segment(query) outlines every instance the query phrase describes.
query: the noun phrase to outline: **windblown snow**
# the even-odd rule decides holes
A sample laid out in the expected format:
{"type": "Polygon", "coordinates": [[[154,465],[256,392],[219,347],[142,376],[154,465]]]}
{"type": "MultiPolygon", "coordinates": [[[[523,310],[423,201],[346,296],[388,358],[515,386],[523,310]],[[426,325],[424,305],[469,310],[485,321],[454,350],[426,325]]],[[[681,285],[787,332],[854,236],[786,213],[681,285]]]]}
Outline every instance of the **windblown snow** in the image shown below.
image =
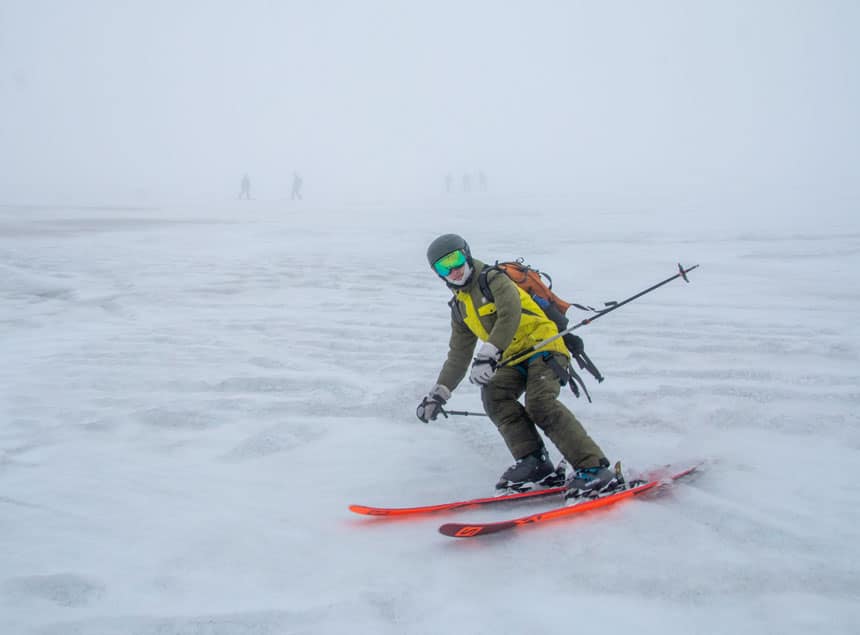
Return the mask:
{"type": "MultiPolygon", "coordinates": [[[[714,222],[649,210],[619,212],[496,200],[485,204],[290,208],[272,202],[143,210],[0,207],[0,632],[69,635],[408,633],[625,632],[646,633],[855,633],[860,619],[860,488],[853,473],[860,462],[859,228],[828,221],[773,227],[746,217],[714,222]],[[414,417],[415,405],[433,384],[448,347],[448,293],[423,260],[427,243],[450,230],[467,236],[477,257],[487,261],[520,257],[551,274],[560,296],[591,305],[621,300],[695,263],[690,283],[675,281],[578,331],[607,381],[599,385],[585,377],[595,403],[561,396],[611,457],[634,470],[704,459],[702,474],[654,497],[496,537],[459,542],[437,534],[438,524],[454,519],[503,519],[541,509],[547,501],[392,521],[352,516],[348,504],[419,505],[486,495],[512,458],[486,418],[452,417],[424,425],[414,417]]],[[[448,406],[480,412],[479,392],[465,381],[448,406]]]]}

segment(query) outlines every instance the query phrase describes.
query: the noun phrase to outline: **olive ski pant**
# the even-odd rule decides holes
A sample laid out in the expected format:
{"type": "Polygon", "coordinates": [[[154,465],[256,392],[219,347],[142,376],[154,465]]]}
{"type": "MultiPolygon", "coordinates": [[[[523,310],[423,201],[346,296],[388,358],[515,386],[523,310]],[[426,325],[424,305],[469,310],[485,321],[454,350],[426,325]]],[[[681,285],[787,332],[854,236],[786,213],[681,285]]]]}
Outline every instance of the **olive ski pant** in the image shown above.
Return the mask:
{"type": "MultiPolygon", "coordinates": [[[[605,457],[603,452],[591,438],[571,411],[558,400],[561,386],[558,376],[542,357],[531,359],[527,367],[504,367],[498,370],[489,383],[483,387],[481,393],[484,409],[498,429],[514,458],[520,459],[540,449],[544,445],[537,428],[541,429],[574,468],[597,467],[605,457]],[[519,401],[519,397],[525,393],[525,407],[519,401]]],[[[569,364],[568,357],[554,352],[554,360],[566,370],[569,364]]]]}

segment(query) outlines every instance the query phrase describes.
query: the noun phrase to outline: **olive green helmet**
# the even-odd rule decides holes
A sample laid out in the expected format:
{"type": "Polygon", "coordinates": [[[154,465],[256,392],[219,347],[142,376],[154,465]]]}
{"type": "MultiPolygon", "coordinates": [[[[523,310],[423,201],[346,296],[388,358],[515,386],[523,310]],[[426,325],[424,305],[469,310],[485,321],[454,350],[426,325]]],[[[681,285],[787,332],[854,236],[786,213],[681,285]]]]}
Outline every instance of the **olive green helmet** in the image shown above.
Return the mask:
{"type": "Polygon", "coordinates": [[[432,241],[427,250],[427,257],[430,267],[433,268],[434,263],[441,258],[446,255],[457,250],[462,250],[466,257],[470,267],[472,266],[472,261],[470,249],[468,243],[460,236],[456,234],[444,234],[432,241]]]}

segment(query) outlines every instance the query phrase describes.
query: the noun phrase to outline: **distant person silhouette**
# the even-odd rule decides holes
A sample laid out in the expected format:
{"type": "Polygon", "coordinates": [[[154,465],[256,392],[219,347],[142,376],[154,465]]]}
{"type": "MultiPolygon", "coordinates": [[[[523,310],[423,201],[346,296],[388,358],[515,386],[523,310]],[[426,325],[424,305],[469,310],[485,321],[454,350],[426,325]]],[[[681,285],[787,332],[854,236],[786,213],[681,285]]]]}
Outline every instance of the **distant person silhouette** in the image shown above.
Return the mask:
{"type": "Polygon", "coordinates": [[[249,176],[245,173],[241,181],[240,192],[238,197],[240,200],[243,199],[250,200],[251,196],[251,184],[249,176]]]}
{"type": "Polygon", "coordinates": [[[293,172],[293,177],[291,191],[291,200],[302,200],[302,196],[301,189],[302,191],[303,180],[297,172],[293,172]]]}
{"type": "Polygon", "coordinates": [[[480,191],[486,192],[488,188],[487,177],[483,171],[478,171],[478,186],[480,191]]]}
{"type": "Polygon", "coordinates": [[[462,186],[463,192],[467,193],[471,191],[471,177],[468,173],[463,175],[462,180],[462,186]]]}
{"type": "Polygon", "coordinates": [[[453,178],[452,176],[449,172],[445,177],[445,186],[446,192],[450,194],[452,190],[453,178]]]}

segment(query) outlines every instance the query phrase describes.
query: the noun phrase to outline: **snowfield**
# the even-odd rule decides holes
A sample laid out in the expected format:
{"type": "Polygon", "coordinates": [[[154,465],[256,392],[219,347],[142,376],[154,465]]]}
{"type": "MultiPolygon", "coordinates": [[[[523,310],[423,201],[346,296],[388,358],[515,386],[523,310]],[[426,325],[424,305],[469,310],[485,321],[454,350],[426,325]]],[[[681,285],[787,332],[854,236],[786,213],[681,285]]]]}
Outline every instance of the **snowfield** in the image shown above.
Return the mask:
{"type": "MultiPolygon", "coordinates": [[[[791,219],[779,224],[747,217],[696,218],[694,214],[485,199],[382,206],[323,206],[251,201],[154,209],[1,207],[0,215],[0,633],[44,635],[546,633],[726,634],[857,633],[860,616],[860,408],[860,223],[855,219],[791,219]],[[481,260],[521,258],[553,275],[554,289],[566,299],[594,305],[625,298],[675,273],[678,262],[700,268],[578,331],[607,381],[599,385],[583,374],[595,403],[562,395],[610,457],[635,470],[704,459],[702,473],[661,495],[620,504],[608,510],[475,540],[452,540],[435,531],[443,521],[511,518],[551,505],[544,501],[392,521],[355,516],[348,504],[407,506],[488,495],[511,458],[487,419],[457,416],[424,425],[414,417],[415,406],[434,382],[447,350],[449,295],[423,260],[426,246],[437,234],[463,233],[481,260]]],[[[449,408],[480,411],[479,392],[465,381],[454,393],[449,408]]]]}

